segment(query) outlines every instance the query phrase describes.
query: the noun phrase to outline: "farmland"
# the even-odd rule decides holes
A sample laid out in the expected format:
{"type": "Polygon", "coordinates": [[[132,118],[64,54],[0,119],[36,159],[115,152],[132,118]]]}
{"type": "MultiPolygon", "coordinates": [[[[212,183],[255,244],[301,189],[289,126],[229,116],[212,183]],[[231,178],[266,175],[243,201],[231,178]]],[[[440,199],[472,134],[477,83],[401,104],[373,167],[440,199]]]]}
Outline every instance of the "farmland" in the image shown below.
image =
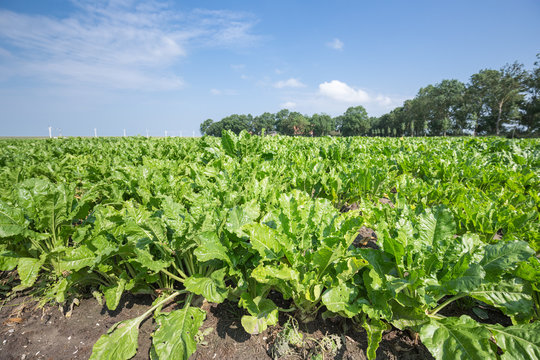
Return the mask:
{"type": "MultiPolygon", "coordinates": [[[[415,335],[435,359],[540,359],[540,207],[540,142],[536,139],[511,140],[500,138],[348,138],[264,137],[225,132],[221,138],[70,138],[0,141],[0,295],[7,300],[31,293],[41,304],[60,304],[72,309],[80,299],[93,297],[111,311],[117,309],[123,296],[146,295],[151,301],[143,312],[107,329],[93,347],[91,359],[129,359],[137,354],[139,328],[149,317],[154,319],[151,350],[143,356],[155,359],[188,359],[205,336],[198,332],[207,314],[204,304],[234,303],[245,334],[258,335],[278,324],[280,317],[291,315],[288,329],[315,321],[335,321],[366,332],[367,346],[362,349],[368,359],[375,359],[383,334],[395,328],[415,335]],[[494,321],[489,317],[496,310],[505,321],[494,321]]],[[[283,348],[297,346],[290,335],[283,348]]]]}

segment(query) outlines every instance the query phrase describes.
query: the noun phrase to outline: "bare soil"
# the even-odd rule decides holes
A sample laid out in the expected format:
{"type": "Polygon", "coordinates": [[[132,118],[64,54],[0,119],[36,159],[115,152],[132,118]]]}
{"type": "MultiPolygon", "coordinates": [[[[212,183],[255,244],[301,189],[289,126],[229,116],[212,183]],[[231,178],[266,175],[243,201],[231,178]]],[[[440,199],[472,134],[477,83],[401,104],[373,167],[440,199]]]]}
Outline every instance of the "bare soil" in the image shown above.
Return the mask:
{"type": "MultiPolygon", "coordinates": [[[[35,301],[27,297],[16,298],[6,303],[0,310],[0,359],[12,360],[45,359],[63,360],[72,359],[88,359],[94,343],[116,322],[138,316],[147,310],[153,300],[148,296],[134,296],[126,293],[116,311],[110,311],[94,299],[84,299],[73,310],[70,318],[65,317],[58,307],[52,306],[37,309],[35,301]]],[[[192,358],[196,360],[217,359],[223,360],[234,359],[244,360],[271,359],[270,350],[273,343],[288,318],[288,314],[281,314],[279,324],[258,335],[250,335],[243,330],[240,321],[243,312],[234,303],[226,302],[222,304],[201,304],[208,314],[201,330],[212,328],[192,358]]],[[[299,324],[299,329],[306,340],[305,347],[281,359],[302,359],[321,351],[316,345],[326,336],[335,335],[341,340],[342,346],[335,355],[325,354],[324,359],[366,359],[367,337],[362,329],[354,329],[350,323],[344,320],[333,321],[319,318],[307,324],[299,324]]],[[[385,333],[377,354],[377,359],[433,359],[426,348],[420,343],[415,341],[409,333],[394,329],[385,333]]],[[[137,354],[133,359],[149,359],[149,351],[151,344],[151,334],[154,330],[154,321],[150,318],[141,325],[139,336],[139,346],[137,354]]]]}

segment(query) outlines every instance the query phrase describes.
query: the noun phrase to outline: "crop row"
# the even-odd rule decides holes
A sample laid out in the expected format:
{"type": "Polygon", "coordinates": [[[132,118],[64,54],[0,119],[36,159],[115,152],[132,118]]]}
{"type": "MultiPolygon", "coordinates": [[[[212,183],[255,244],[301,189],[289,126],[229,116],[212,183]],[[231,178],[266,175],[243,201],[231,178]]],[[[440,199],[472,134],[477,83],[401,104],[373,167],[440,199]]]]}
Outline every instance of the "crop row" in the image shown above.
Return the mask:
{"type": "Polygon", "coordinates": [[[68,303],[81,294],[92,294],[115,310],[124,292],[152,294],[157,299],[144,315],[115,325],[95,343],[92,359],[128,359],[136,354],[138,327],[145,318],[153,315],[157,323],[150,358],[187,358],[195,351],[197,332],[206,314],[193,304],[196,296],[217,303],[232,299],[246,312],[241,321],[245,331],[254,335],[277,323],[279,312],[293,312],[299,321],[309,321],[320,314],[324,317],[344,317],[367,330],[369,343],[367,357],[373,359],[383,332],[390,326],[414,331],[437,359],[474,358],[540,358],[539,316],[540,264],[539,194],[540,144],[537,140],[463,139],[397,139],[260,137],[226,132],[222,138],[180,139],[63,139],[32,141],[2,141],[0,150],[0,271],[17,270],[19,281],[10,291],[30,289],[45,302],[68,303]],[[482,323],[468,316],[444,316],[444,308],[463,299],[497,308],[512,320],[513,326],[482,323]],[[358,240],[358,232],[363,226],[377,233],[377,246],[365,247],[358,240]],[[275,290],[290,306],[282,309],[268,296],[275,290]],[[167,314],[160,309],[173,299],[184,306],[167,314]]]}

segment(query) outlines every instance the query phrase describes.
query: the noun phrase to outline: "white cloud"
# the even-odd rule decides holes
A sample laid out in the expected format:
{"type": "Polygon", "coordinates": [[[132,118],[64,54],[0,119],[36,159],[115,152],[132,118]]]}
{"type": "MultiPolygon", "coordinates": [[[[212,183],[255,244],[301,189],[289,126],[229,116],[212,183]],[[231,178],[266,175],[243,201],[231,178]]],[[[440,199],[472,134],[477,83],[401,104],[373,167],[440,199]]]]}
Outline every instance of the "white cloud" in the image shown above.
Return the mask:
{"type": "Polygon", "coordinates": [[[284,88],[300,88],[305,87],[307,86],[298,80],[299,79],[292,78],[288,79],[279,81],[273,84],[274,87],[279,89],[284,88]]]}
{"type": "Polygon", "coordinates": [[[297,105],[296,103],[291,101],[287,101],[287,102],[281,104],[280,107],[283,109],[294,109],[297,105]]]}
{"type": "MultiPolygon", "coordinates": [[[[316,91],[304,90],[297,91],[293,94],[288,94],[287,98],[282,98],[283,102],[294,104],[294,109],[303,113],[313,113],[322,112],[330,114],[334,116],[344,113],[349,106],[363,105],[371,116],[379,116],[402,104],[408,97],[400,95],[378,94],[368,90],[355,88],[343,82],[336,80],[331,81],[321,83],[316,91]]],[[[280,105],[285,108],[285,103],[280,105]]]]}
{"type": "Polygon", "coordinates": [[[340,39],[336,38],[335,38],[330,42],[326,43],[327,46],[333,49],[338,50],[343,50],[344,44],[340,39]]]}
{"type": "Polygon", "coordinates": [[[343,82],[336,80],[331,80],[333,81],[321,83],[319,86],[319,93],[322,95],[341,102],[348,103],[354,103],[363,104],[372,103],[383,106],[389,106],[395,102],[389,97],[384,95],[378,95],[374,96],[361,89],[356,89],[343,82]]]}
{"type": "Polygon", "coordinates": [[[180,88],[183,83],[181,76],[172,68],[194,48],[204,46],[234,47],[250,45],[258,39],[249,32],[256,21],[249,14],[224,11],[195,10],[188,13],[179,13],[165,3],[158,1],[147,1],[119,0],[88,2],[73,0],[78,9],[68,17],[62,18],[23,14],[0,9],[0,40],[11,45],[13,58],[10,64],[13,76],[24,76],[64,84],[92,84],[107,88],[146,90],[167,90],[180,88]]]}

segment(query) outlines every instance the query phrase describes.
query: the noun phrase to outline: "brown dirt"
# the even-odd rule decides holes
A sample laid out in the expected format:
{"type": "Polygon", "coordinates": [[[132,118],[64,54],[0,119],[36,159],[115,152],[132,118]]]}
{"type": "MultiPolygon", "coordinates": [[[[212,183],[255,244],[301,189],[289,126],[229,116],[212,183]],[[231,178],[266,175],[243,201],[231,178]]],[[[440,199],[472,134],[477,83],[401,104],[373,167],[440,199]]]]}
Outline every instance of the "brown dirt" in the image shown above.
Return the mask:
{"type": "Polygon", "coordinates": [[[358,230],[358,234],[354,241],[352,245],[355,247],[370,248],[379,250],[381,248],[377,244],[377,236],[374,230],[370,228],[364,226],[358,230]]]}
{"type": "MultiPolygon", "coordinates": [[[[58,307],[46,306],[42,309],[36,308],[36,302],[28,298],[17,298],[9,302],[0,309],[0,321],[3,325],[0,329],[0,359],[88,359],[94,343],[115,323],[122,320],[133,318],[145,312],[151,303],[151,298],[147,296],[135,296],[127,294],[122,298],[117,311],[109,311],[106,307],[101,305],[94,299],[83,299],[78,307],[74,307],[71,318],[66,318],[58,307]]],[[[150,348],[150,335],[153,330],[152,320],[148,319],[141,326],[139,334],[139,350],[134,359],[148,359],[147,355],[150,348]]]]}
{"type": "Polygon", "coordinates": [[[341,207],[340,212],[344,213],[347,212],[360,209],[358,203],[353,203],[351,204],[346,204],[341,207]]]}
{"type": "MultiPolygon", "coordinates": [[[[258,335],[249,335],[243,329],[240,322],[243,312],[233,303],[226,302],[218,305],[214,304],[208,304],[207,318],[203,325],[202,329],[213,328],[212,332],[204,338],[207,345],[199,345],[197,352],[192,356],[194,360],[218,359],[223,360],[235,359],[246,360],[250,359],[259,360],[271,360],[270,350],[274,340],[288,319],[288,315],[280,314],[279,324],[270,328],[258,335]]],[[[341,319],[334,321],[330,319],[324,321],[319,315],[315,320],[305,324],[299,324],[299,331],[307,341],[305,347],[288,356],[280,358],[284,360],[303,359],[317,351],[317,344],[323,337],[334,335],[340,338],[343,345],[334,356],[325,355],[324,359],[362,360],[367,359],[365,352],[367,348],[367,337],[364,329],[354,329],[349,321],[341,319]]],[[[415,341],[408,332],[392,329],[384,334],[379,348],[377,352],[377,359],[388,360],[406,359],[410,360],[433,359],[428,350],[420,343],[415,341]]]]}
{"type": "Polygon", "coordinates": [[[383,204],[388,205],[392,208],[396,207],[395,206],[391,200],[385,197],[379,199],[379,203],[383,204]]]}
{"type": "MultiPolygon", "coordinates": [[[[147,310],[152,302],[149,296],[136,296],[125,294],[122,299],[118,309],[112,313],[94,299],[83,299],[78,307],[74,307],[71,318],[66,318],[58,307],[46,306],[42,309],[36,308],[36,302],[26,297],[13,299],[0,309],[0,359],[12,360],[47,359],[61,360],[68,359],[89,359],[94,342],[116,322],[138,316],[147,310]]],[[[202,304],[208,315],[201,330],[213,328],[204,339],[205,344],[200,344],[192,359],[198,360],[217,359],[221,360],[236,359],[243,360],[270,359],[269,350],[274,339],[288,319],[288,314],[280,314],[280,323],[258,335],[249,335],[243,329],[240,322],[243,313],[234,303],[226,302],[222,304],[202,304]]],[[[367,338],[363,330],[353,329],[351,324],[343,319],[336,321],[324,320],[319,316],[316,320],[299,326],[304,338],[311,338],[304,349],[288,359],[300,359],[302,354],[307,355],[325,335],[337,335],[344,344],[335,356],[326,355],[324,359],[366,359],[367,338]]],[[[422,344],[415,343],[409,333],[394,329],[385,333],[377,354],[377,359],[433,359],[422,344]]],[[[151,317],[141,325],[139,336],[139,346],[137,354],[133,359],[147,359],[154,327],[151,317]]]]}

